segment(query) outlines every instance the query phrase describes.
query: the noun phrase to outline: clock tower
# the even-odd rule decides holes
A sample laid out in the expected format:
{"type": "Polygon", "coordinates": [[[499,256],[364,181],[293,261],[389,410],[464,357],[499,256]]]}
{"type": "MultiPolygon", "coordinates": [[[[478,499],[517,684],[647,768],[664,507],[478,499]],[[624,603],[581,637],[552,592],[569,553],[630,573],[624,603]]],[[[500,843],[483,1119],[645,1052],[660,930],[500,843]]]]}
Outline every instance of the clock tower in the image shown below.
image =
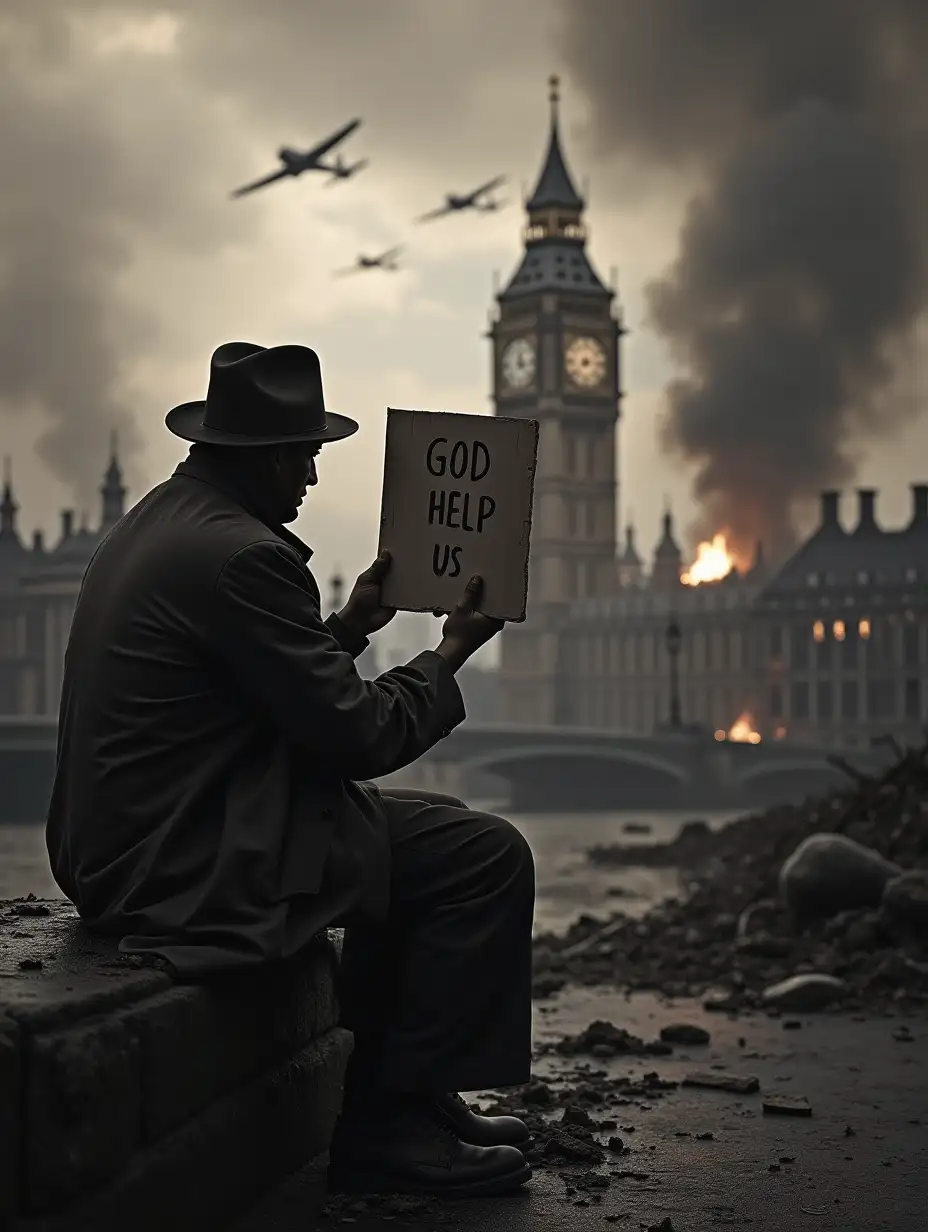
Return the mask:
{"type": "Polygon", "coordinates": [[[585,203],[574,186],[561,147],[558,119],[558,78],[550,78],[551,121],[547,152],[536,187],[525,205],[524,253],[518,268],[498,297],[490,331],[493,353],[493,401],[497,416],[535,418],[540,425],[531,546],[527,621],[507,624],[501,635],[501,691],[505,721],[545,725],[571,723],[568,690],[561,686],[568,668],[563,649],[571,602],[613,593],[616,579],[616,436],[621,396],[620,341],[623,331],[611,289],[600,280],[586,253],[585,203]]]}

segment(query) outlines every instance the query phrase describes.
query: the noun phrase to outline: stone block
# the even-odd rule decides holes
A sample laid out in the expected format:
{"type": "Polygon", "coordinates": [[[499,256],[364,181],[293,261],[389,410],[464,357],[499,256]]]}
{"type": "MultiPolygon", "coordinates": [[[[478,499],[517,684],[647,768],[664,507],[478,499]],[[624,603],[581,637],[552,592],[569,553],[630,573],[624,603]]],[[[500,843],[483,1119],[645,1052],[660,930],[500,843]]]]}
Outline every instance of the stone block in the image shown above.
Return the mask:
{"type": "Polygon", "coordinates": [[[289,1056],[336,1025],[338,1013],[334,982],[334,954],[330,946],[320,945],[301,967],[203,984],[178,986],[129,1010],[140,1042],[143,1092],[143,1133],[146,1141],[156,1141],[218,1097],[282,1058],[289,1056]]]}
{"type": "Polygon", "coordinates": [[[119,1016],[95,1019],[68,1029],[27,1038],[24,1042],[24,1056],[28,1074],[22,1107],[22,1205],[30,1211],[50,1210],[108,1179],[125,1167],[141,1140],[142,1106],[138,1040],[129,1023],[119,1016]]]}
{"type": "Polygon", "coordinates": [[[269,1189],[327,1148],[341,1103],[345,1067],[353,1043],[349,1032],[336,1027],[282,1064],[262,1074],[215,1103],[173,1133],[138,1153],[121,1176],[59,1215],[24,1219],[15,1224],[12,1232],[98,1232],[102,1229],[126,1228],[136,1232],[221,1232],[269,1189]]]}
{"type": "Polygon", "coordinates": [[[0,1013],[0,1228],[6,1227],[6,1221],[16,1209],[18,1204],[20,1153],[19,1117],[21,1093],[21,1068],[20,1033],[17,1023],[0,1013]]]}

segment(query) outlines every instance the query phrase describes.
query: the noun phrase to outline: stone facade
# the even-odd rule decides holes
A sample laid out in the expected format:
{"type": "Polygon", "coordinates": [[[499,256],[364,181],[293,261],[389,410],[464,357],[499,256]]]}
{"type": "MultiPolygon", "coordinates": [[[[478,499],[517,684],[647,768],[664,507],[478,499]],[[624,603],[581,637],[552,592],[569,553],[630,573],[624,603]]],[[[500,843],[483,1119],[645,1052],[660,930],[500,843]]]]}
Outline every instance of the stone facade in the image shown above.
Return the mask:
{"type": "Polygon", "coordinates": [[[99,519],[92,530],[85,520],[77,527],[73,510],[62,510],[59,539],[52,548],[47,548],[42,531],[36,531],[29,546],[23,542],[18,524],[18,510],[10,469],[7,463],[0,509],[0,715],[23,717],[58,715],[64,657],[71,621],[84,572],[100,541],[124,513],[126,494],[114,438],[110,460],[103,478],[99,519]]]}
{"type": "Polygon", "coordinates": [[[840,493],[824,492],[820,526],[756,599],[751,619],[758,674],[758,722],[761,732],[847,747],[866,744],[886,734],[901,742],[919,743],[928,717],[928,485],[913,485],[911,517],[904,527],[885,531],[876,520],[876,492],[860,489],[856,523],[848,530],[840,519],[840,493]]]}

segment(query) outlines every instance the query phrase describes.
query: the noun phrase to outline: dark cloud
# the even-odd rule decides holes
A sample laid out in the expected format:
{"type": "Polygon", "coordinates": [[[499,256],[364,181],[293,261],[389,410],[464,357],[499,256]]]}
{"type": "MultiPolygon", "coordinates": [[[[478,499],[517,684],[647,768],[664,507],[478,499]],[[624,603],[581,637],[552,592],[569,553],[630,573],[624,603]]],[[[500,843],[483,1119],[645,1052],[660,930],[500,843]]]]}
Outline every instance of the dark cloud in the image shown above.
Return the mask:
{"type": "Polygon", "coordinates": [[[256,237],[260,215],[253,202],[228,203],[227,189],[269,169],[278,144],[307,144],[356,113],[366,124],[352,140],[351,153],[372,155],[371,175],[418,177],[436,191],[468,186],[472,176],[497,171],[508,137],[492,120],[527,53],[523,31],[528,4],[439,6],[424,0],[355,0],[349,6],[337,0],[200,0],[194,5],[146,0],[5,0],[0,24],[0,413],[33,417],[44,425],[40,454],[83,504],[93,499],[110,430],[119,427],[135,491],[141,482],[140,434],[124,393],[126,371],[136,359],[158,353],[161,325],[146,305],[145,287],[127,284],[139,253],[184,254],[210,277],[224,251],[256,237]],[[155,20],[173,14],[179,21],[174,46],[166,54],[99,53],[124,18],[155,20]],[[267,159],[254,163],[257,137],[268,142],[267,159]]]}
{"type": "Polygon", "coordinates": [[[868,435],[892,433],[910,410],[911,400],[891,397],[895,355],[928,303],[928,73],[928,5],[919,0],[807,0],[803,3],[747,4],[740,0],[663,0],[659,3],[564,0],[562,36],[577,77],[591,97],[593,137],[601,152],[650,169],[681,172],[698,185],[683,228],[677,262],[649,291],[652,321],[671,345],[684,374],[670,386],[664,445],[697,465],[696,494],[705,509],[702,532],[727,524],[743,546],[759,535],[776,551],[790,546],[796,509],[814,492],[853,473],[853,452],[868,435]]]}

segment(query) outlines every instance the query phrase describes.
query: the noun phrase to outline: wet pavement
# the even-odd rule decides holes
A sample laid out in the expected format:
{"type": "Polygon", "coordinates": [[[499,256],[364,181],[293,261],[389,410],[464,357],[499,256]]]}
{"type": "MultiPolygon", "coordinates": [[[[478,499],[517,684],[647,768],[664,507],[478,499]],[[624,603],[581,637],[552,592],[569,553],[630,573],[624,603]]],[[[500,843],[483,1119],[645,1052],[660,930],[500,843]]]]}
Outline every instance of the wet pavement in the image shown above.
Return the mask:
{"type": "Polygon", "coordinates": [[[759,1092],[746,1095],[682,1086],[647,1097],[611,1094],[605,1106],[588,1108],[594,1119],[611,1118],[618,1126],[596,1135],[603,1142],[618,1133],[627,1150],[597,1166],[546,1161],[522,1192],[499,1199],[448,1204],[407,1217],[337,1209],[330,1218],[318,1214],[325,1200],[321,1178],[306,1170],[279,1188],[228,1232],[304,1232],[308,1229],[440,1228],[455,1232],[582,1232],[585,1228],[705,1232],[725,1226],[798,1232],[922,1232],[928,1207],[928,1022],[891,1016],[787,1015],[776,1019],[763,1014],[733,1018],[707,1013],[692,1003],[663,1004],[655,998],[579,988],[535,1008],[537,1046],[580,1031],[595,1019],[606,1019],[648,1040],[669,1023],[684,1022],[704,1027],[712,1036],[707,1046],[675,1046],[672,1055],[606,1060],[540,1055],[534,1073],[546,1080],[605,1084],[610,1077],[657,1072],[664,1080],[677,1081],[694,1072],[758,1078],[759,1092]],[[763,1101],[771,1096],[806,1096],[813,1110],[810,1117],[765,1114],[763,1101]]]}

